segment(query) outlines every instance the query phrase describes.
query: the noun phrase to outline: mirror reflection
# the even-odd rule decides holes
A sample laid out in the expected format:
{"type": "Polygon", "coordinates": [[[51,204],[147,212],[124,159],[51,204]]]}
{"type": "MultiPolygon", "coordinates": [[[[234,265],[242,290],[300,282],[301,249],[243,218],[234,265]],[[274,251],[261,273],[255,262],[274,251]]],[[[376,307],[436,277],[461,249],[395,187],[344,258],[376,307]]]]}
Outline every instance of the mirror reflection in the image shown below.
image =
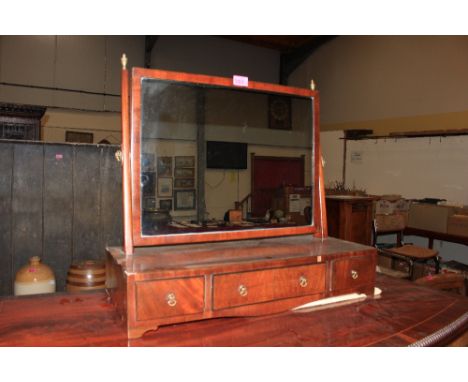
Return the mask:
{"type": "Polygon", "coordinates": [[[312,102],[310,98],[263,93],[247,90],[202,86],[143,78],[141,86],[142,107],[141,116],[141,147],[140,168],[142,235],[149,235],[298,226],[312,224],[312,102]]]}

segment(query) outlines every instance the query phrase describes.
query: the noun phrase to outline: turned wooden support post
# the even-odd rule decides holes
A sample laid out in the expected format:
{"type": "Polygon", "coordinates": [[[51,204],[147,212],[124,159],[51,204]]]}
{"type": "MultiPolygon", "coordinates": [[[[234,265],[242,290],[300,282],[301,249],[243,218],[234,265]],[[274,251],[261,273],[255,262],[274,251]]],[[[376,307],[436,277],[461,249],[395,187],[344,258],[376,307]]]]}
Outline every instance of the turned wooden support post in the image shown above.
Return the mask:
{"type": "Polygon", "coordinates": [[[311,79],[310,87],[312,91],[316,91],[316,93],[313,97],[313,117],[314,121],[313,126],[314,141],[315,147],[313,148],[314,156],[314,181],[317,185],[314,200],[314,225],[318,228],[315,236],[323,238],[328,236],[328,231],[325,192],[323,169],[324,163],[320,143],[320,138],[319,117],[320,113],[319,106],[319,95],[314,81],[311,79]]]}
{"type": "Polygon", "coordinates": [[[129,113],[129,81],[128,72],[126,67],[127,63],[127,58],[124,53],[121,59],[122,66],[121,81],[121,117],[122,139],[121,148],[122,152],[121,156],[122,164],[122,184],[123,206],[123,220],[124,242],[124,251],[127,256],[133,253],[132,218],[131,178],[130,165],[130,136],[129,113]]]}

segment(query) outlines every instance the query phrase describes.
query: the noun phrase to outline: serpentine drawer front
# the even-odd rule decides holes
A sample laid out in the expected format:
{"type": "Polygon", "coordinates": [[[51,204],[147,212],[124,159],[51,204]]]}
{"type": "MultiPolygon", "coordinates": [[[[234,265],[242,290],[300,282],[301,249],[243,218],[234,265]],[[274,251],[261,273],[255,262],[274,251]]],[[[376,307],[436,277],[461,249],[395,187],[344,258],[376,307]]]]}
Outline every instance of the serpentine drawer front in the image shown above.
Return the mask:
{"type": "Polygon", "coordinates": [[[348,258],[334,261],[333,264],[332,287],[333,290],[344,290],[372,284],[375,277],[375,267],[369,264],[369,257],[360,256],[362,257],[348,258]]]}
{"type": "Polygon", "coordinates": [[[315,264],[312,265],[254,271],[217,275],[213,276],[213,307],[216,310],[257,303],[280,299],[295,297],[319,293],[325,291],[326,268],[325,264],[315,264]]]}
{"type": "Polygon", "coordinates": [[[137,320],[145,320],[176,316],[192,314],[203,312],[204,308],[204,277],[194,277],[190,278],[136,282],[136,314],[137,320]]]}

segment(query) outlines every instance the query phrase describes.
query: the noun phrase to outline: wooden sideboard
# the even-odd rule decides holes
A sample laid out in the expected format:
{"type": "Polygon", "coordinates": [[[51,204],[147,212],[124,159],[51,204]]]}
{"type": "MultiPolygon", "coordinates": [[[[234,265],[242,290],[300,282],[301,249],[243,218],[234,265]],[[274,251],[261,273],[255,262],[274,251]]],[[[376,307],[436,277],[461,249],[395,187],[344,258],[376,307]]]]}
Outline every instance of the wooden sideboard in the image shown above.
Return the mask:
{"type": "Polygon", "coordinates": [[[417,285],[407,280],[400,280],[377,274],[376,286],[382,290],[381,297],[369,297],[364,300],[308,309],[301,311],[292,311],[255,317],[230,317],[164,326],[155,332],[148,332],[142,338],[131,340],[127,339],[127,333],[105,291],[82,293],[60,293],[43,295],[0,298],[0,346],[201,346],[362,346],[455,345],[468,346],[468,298],[451,293],[444,292],[417,285]]]}
{"type": "MultiPolygon", "coordinates": [[[[319,139],[319,107],[318,92],[314,89],[304,89],[249,81],[240,88],[234,79],[133,67],[130,81],[123,59],[122,82],[122,168],[124,232],[123,247],[108,248],[108,284],[112,300],[126,327],[129,338],[137,338],[164,325],[222,317],[266,315],[287,310],[307,302],[354,292],[372,294],[374,290],[376,257],[376,249],[327,237],[324,188],[319,139]],[[255,115],[261,116],[265,98],[279,95],[292,104],[291,112],[302,132],[298,135],[285,134],[272,130],[267,133],[272,144],[282,146],[287,143],[303,152],[301,162],[309,155],[308,177],[312,186],[283,190],[281,208],[292,220],[276,225],[256,226],[235,230],[222,230],[209,224],[206,217],[215,206],[210,200],[205,184],[206,131],[211,119],[216,116],[216,126],[243,126],[237,138],[249,144],[258,143],[258,131],[248,127],[249,123],[239,120],[236,113],[224,112],[248,104],[255,105],[255,115]],[[185,169],[181,162],[191,163],[186,169],[193,181],[193,187],[181,208],[175,208],[174,214],[185,218],[195,228],[189,231],[169,232],[158,225],[144,211],[145,199],[165,196],[178,207],[177,197],[172,198],[172,156],[175,163],[174,172],[185,169]],[[169,171],[159,168],[159,158],[166,158],[169,171]],[[197,107],[181,107],[180,98],[197,107]],[[165,179],[167,190],[159,187],[159,179],[165,179]],[[174,119],[169,130],[166,119],[169,115],[174,119]],[[149,181],[158,177],[158,182],[149,181]]],[[[289,169],[284,167],[281,175],[286,181],[289,169]]],[[[257,126],[254,118],[251,126],[257,126]]]]}
{"type": "Polygon", "coordinates": [[[350,196],[340,195],[331,195],[326,197],[326,205],[328,224],[328,233],[330,236],[367,245],[371,245],[372,226],[372,221],[373,197],[350,196]]]}
{"type": "Polygon", "coordinates": [[[219,243],[137,248],[132,256],[125,256],[121,247],[109,248],[108,284],[112,298],[128,331],[129,338],[138,338],[147,331],[156,329],[162,325],[226,316],[253,316],[280,312],[308,302],[332,296],[356,292],[372,295],[375,281],[376,252],[374,248],[330,238],[321,239],[308,235],[219,243]]]}

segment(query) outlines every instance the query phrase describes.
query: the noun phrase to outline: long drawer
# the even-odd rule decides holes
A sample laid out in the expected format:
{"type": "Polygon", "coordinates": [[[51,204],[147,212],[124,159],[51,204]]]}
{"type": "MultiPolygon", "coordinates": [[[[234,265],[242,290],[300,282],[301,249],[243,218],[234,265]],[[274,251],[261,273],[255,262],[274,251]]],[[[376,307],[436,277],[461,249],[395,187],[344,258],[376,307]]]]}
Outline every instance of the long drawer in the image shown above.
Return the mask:
{"type": "Polygon", "coordinates": [[[136,282],[136,316],[137,320],[146,320],[199,313],[204,311],[204,277],[193,277],[189,278],[136,282]]]}
{"type": "Polygon", "coordinates": [[[326,268],[325,264],[315,264],[313,265],[301,266],[255,271],[251,271],[228,274],[214,275],[213,280],[213,308],[217,310],[280,299],[295,297],[319,293],[325,291],[326,268]]]}

